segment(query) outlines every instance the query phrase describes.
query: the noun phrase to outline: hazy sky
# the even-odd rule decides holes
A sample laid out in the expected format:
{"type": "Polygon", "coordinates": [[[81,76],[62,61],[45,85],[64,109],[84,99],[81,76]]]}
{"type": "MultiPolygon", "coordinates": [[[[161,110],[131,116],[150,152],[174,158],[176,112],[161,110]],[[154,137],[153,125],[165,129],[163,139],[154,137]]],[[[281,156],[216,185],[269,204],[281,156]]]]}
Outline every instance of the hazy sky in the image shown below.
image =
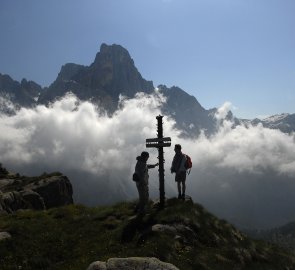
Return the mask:
{"type": "Polygon", "coordinates": [[[295,91],[295,0],[289,0],[89,0],[85,1],[71,0],[52,0],[48,1],[36,0],[0,0],[0,73],[9,75],[18,81],[24,78],[35,81],[43,86],[47,86],[54,81],[62,65],[68,62],[86,65],[91,64],[102,43],[123,45],[129,51],[143,77],[154,82],[154,85],[165,84],[170,87],[176,85],[195,96],[206,109],[222,105],[226,101],[230,101],[236,108],[233,113],[240,117],[251,118],[285,112],[294,113],[295,91]]]}

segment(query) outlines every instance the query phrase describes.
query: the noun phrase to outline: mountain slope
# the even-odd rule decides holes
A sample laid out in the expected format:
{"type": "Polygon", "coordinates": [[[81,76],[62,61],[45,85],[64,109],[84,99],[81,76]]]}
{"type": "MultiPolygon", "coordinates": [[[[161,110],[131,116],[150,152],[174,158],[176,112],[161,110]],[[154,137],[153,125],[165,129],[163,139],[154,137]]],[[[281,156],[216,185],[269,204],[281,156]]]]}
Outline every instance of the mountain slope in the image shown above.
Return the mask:
{"type": "Polygon", "coordinates": [[[163,113],[169,115],[174,118],[177,124],[177,128],[184,131],[184,135],[193,136],[199,135],[200,131],[204,130],[206,134],[212,134],[216,129],[216,120],[214,119],[214,115],[210,114],[210,111],[204,109],[194,96],[190,95],[183,90],[178,87],[174,86],[169,88],[164,85],[157,86],[161,93],[167,98],[167,100],[162,109],[163,113]]]}
{"type": "Polygon", "coordinates": [[[0,217],[0,231],[8,232],[12,237],[0,242],[0,264],[3,270],[10,269],[86,269],[89,264],[94,261],[104,261],[114,257],[155,257],[163,261],[171,263],[183,270],[196,269],[294,269],[295,257],[288,253],[264,242],[251,240],[225,221],[218,219],[206,211],[203,207],[188,200],[184,202],[176,199],[168,200],[164,209],[159,210],[150,203],[148,212],[144,217],[134,216],[133,211],[135,205],[132,201],[104,207],[90,208],[74,205],[42,211],[33,211],[29,210],[16,213],[12,215],[5,215],[0,217]]]}

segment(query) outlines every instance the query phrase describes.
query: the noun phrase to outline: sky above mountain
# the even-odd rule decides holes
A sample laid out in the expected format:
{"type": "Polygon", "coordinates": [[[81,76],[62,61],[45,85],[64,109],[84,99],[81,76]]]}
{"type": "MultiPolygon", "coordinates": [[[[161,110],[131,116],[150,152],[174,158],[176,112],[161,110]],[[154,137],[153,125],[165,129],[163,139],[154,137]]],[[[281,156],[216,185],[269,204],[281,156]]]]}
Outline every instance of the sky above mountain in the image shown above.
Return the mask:
{"type": "Polygon", "coordinates": [[[54,81],[62,65],[68,62],[86,65],[92,63],[101,43],[122,45],[128,50],[142,76],[148,80],[153,80],[155,86],[165,84],[169,87],[176,85],[195,96],[206,109],[218,107],[226,101],[232,102],[235,116],[246,118],[262,117],[283,112],[294,113],[295,95],[295,37],[294,33],[295,21],[295,2],[291,0],[169,0],[90,0],[86,1],[70,0],[57,1],[19,0],[12,1],[0,0],[0,29],[1,33],[0,52],[0,73],[9,75],[18,81],[24,78],[35,81],[43,86],[47,86],[54,81]]]}

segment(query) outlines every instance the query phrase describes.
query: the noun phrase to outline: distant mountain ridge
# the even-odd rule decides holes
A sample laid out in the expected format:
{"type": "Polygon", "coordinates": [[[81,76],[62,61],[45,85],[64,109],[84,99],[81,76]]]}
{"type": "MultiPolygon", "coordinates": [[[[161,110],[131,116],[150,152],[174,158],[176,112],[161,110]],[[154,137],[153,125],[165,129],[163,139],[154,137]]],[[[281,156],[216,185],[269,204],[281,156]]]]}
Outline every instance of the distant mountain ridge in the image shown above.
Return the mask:
{"type": "Polygon", "coordinates": [[[281,113],[283,114],[278,114],[262,119],[254,118],[256,119],[251,120],[241,119],[237,119],[237,123],[239,124],[243,124],[246,126],[253,125],[251,126],[256,126],[259,124],[267,128],[274,129],[278,129],[285,133],[290,133],[295,131],[295,114],[281,113]]]}
{"type": "Polygon", "coordinates": [[[32,81],[28,81],[24,78],[20,83],[12,79],[9,75],[5,75],[0,73],[0,112],[3,112],[9,114],[13,113],[13,109],[6,105],[8,104],[3,103],[3,99],[9,100],[15,107],[17,110],[21,107],[31,107],[37,105],[37,101],[42,91],[42,87],[36,83],[32,81]]]}
{"type": "MultiPolygon", "coordinates": [[[[120,94],[132,99],[137,92],[152,93],[155,88],[152,81],[148,81],[143,78],[137,69],[132,58],[127,50],[121,46],[116,44],[110,45],[102,44],[99,51],[96,55],[94,62],[90,65],[86,66],[70,63],[63,65],[56,79],[49,87],[43,88],[34,82],[23,79],[21,83],[15,81],[7,75],[0,74],[0,112],[11,114],[13,113],[12,104],[17,109],[24,107],[31,107],[41,104],[49,104],[62,97],[69,91],[75,94],[79,99],[90,101],[101,106],[111,114],[117,109],[120,94]]],[[[183,131],[183,135],[188,136],[197,136],[203,130],[208,134],[212,134],[217,128],[214,114],[217,110],[215,108],[207,110],[201,106],[197,99],[178,87],[174,86],[170,88],[164,85],[158,85],[159,91],[167,98],[167,102],[162,109],[163,113],[171,116],[176,122],[176,127],[183,131]]],[[[236,119],[230,111],[228,118],[233,119],[236,124],[253,125],[261,124],[266,127],[273,128],[289,133],[295,130],[295,114],[287,115],[280,118],[271,118],[263,120],[256,119],[252,120],[236,119]]]]}

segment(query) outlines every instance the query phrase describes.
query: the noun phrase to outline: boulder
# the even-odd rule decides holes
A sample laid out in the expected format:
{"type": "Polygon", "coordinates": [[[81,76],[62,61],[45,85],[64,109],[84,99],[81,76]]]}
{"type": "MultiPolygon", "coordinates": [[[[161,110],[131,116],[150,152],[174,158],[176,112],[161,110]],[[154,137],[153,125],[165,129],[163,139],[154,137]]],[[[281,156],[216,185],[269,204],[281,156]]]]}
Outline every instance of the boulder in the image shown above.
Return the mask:
{"type": "Polygon", "coordinates": [[[0,189],[2,189],[6,187],[4,186],[8,186],[12,184],[13,184],[14,180],[12,179],[0,178],[0,189]]]}
{"type": "Polygon", "coordinates": [[[172,264],[163,262],[156,258],[142,257],[132,257],[128,258],[113,258],[109,259],[106,263],[98,261],[91,264],[89,266],[86,270],[131,270],[129,269],[136,270],[178,270],[178,268],[173,265],[172,264]]]}
{"type": "Polygon", "coordinates": [[[60,175],[62,176],[53,176],[43,179],[36,183],[28,185],[23,189],[29,189],[39,194],[43,198],[46,208],[58,207],[59,206],[71,204],[73,203],[73,197],[72,199],[73,191],[72,186],[69,180],[66,176],[60,175]]]}
{"type": "Polygon", "coordinates": [[[0,192],[0,212],[12,213],[20,209],[30,209],[41,210],[70,204],[74,203],[72,198],[73,192],[72,186],[68,178],[60,174],[58,175],[49,175],[46,177],[37,177],[33,182],[28,178],[25,177],[12,179],[1,179],[0,192]]]}
{"type": "Polygon", "coordinates": [[[8,213],[11,213],[19,209],[24,208],[25,208],[25,204],[20,193],[16,191],[11,191],[13,192],[8,192],[0,194],[0,200],[1,208],[8,213]]]}
{"type": "Polygon", "coordinates": [[[155,232],[166,232],[174,234],[178,233],[177,232],[176,228],[172,226],[164,224],[156,224],[152,226],[152,231],[155,232]]]}
{"type": "Polygon", "coordinates": [[[106,263],[106,262],[97,261],[92,263],[88,266],[87,270],[107,270],[106,263]]]}
{"type": "Polygon", "coordinates": [[[11,237],[11,235],[7,232],[0,232],[0,241],[7,240],[5,239],[10,239],[11,237]]]}
{"type": "Polygon", "coordinates": [[[21,191],[20,193],[23,199],[26,204],[26,208],[39,210],[43,210],[46,209],[45,202],[44,204],[44,199],[38,193],[31,190],[24,190],[26,191],[21,191]]]}

